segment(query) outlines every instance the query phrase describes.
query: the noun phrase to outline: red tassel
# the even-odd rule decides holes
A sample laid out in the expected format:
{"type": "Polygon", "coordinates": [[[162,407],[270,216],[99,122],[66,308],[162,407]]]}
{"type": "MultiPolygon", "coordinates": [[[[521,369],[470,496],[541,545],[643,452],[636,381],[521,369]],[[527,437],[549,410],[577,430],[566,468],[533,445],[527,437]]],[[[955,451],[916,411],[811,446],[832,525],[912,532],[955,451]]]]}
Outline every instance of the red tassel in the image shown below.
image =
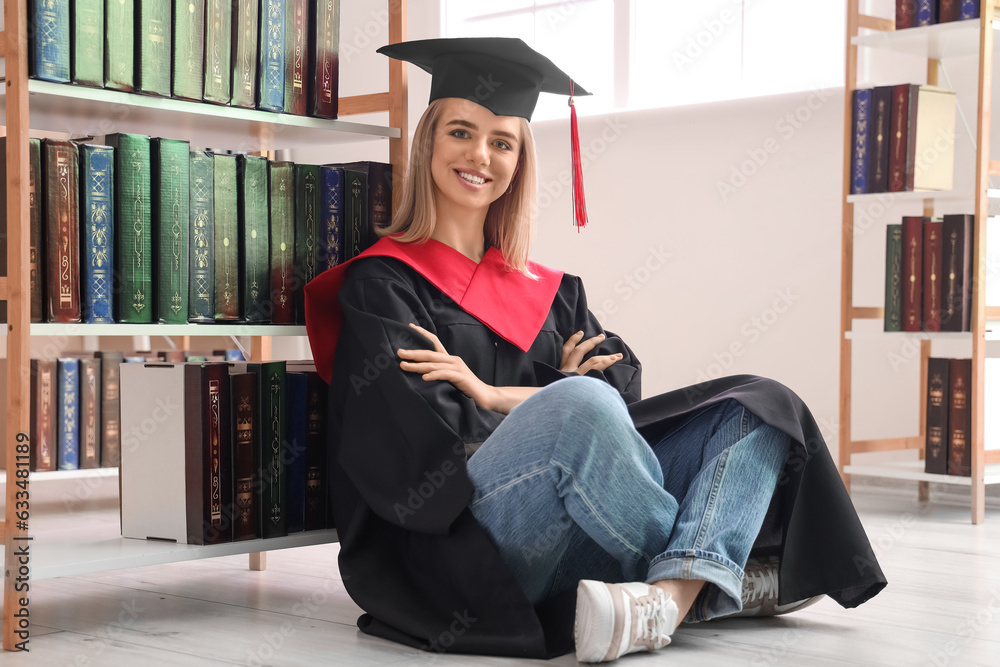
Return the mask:
{"type": "Polygon", "coordinates": [[[578,229],[586,225],[588,221],[584,194],[583,173],[578,128],[577,113],[573,97],[574,85],[571,80],[571,91],[568,103],[571,109],[571,149],[573,194],[574,224],[578,229]]]}

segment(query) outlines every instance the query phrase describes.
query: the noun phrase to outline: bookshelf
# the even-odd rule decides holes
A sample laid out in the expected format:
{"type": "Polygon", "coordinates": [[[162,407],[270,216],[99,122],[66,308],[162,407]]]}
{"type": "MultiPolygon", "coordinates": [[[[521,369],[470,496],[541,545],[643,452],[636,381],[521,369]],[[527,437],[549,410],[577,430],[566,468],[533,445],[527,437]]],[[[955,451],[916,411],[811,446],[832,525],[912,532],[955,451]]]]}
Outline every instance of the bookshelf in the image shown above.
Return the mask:
{"type": "MultiPolygon", "coordinates": [[[[18,502],[29,499],[31,482],[67,478],[63,472],[18,475],[18,470],[27,471],[26,457],[20,469],[18,446],[29,431],[29,345],[31,336],[204,336],[235,335],[251,337],[251,360],[269,360],[272,336],[304,336],[305,327],[233,324],[144,325],[30,324],[28,199],[28,129],[71,134],[80,137],[126,132],[186,139],[194,144],[255,152],[319,144],[338,144],[386,138],[394,172],[401,177],[407,164],[407,75],[405,62],[387,59],[389,86],[387,92],[343,98],[339,102],[339,117],[388,111],[387,126],[296,116],[146,96],[28,79],[28,0],[8,0],[3,3],[4,30],[0,34],[0,57],[4,57],[5,85],[0,88],[2,123],[7,129],[7,164],[8,276],[0,278],[0,300],[7,301],[9,322],[1,339],[7,350],[7,393],[5,445],[5,515],[0,524],[4,548],[3,649],[17,651],[19,599],[33,594],[18,591],[18,575],[25,572],[14,551],[27,544],[29,551],[28,575],[30,580],[211,557],[249,553],[251,569],[263,569],[265,551],[337,541],[335,530],[310,531],[285,537],[206,546],[182,545],[121,538],[115,510],[98,530],[46,530],[45,515],[23,518],[18,502]],[[39,533],[31,529],[38,522],[39,533]]],[[[406,40],[407,0],[387,0],[389,43],[406,40]]],[[[116,471],[97,469],[70,473],[76,478],[117,475],[116,471]]]]}
{"type": "Polygon", "coordinates": [[[1000,449],[986,449],[984,430],[985,359],[989,342],[1000,340],[1000,309],[985,307],[986,263],[986,226],[990,199],[989,176],[1000,175],[1000,163],[989,160],[994,22],[997,15],[993,0],[981,0],[980,18],[895,31],[894,20],[861,14],[858,0],[847,0],[844,140],[843,217],[841,291],[839,466],[848,490],[852,474],[917,481],[920,500],[928,500],[930,482],[971,487],[971,523],[978,524],[985,520],[985,485],[1000,484],[1000,449]],[[859,47],[866,58],[884,50],[927,59],[927,84],[937,85],[940,59],[976,55],[978,59],[978,102],[975,123],[975,174],[973,182],[955,183],[955,190],[944,192],[918,192],[851,195],[852,91],[861,86],[858,79],[859,47]],[[854,231],[855,207],[880,198],[891,198],[893,202],[923,202],[923,216],[934,216],[936,202],[959,198],[974,203],[973,284],[971,333],[876,333],[872,331],[854,331],[855,320],[883,320],[883,308],[854,306],[853,297],[854,231]],[[852,342],[879,336],[909,336],[920,343],[920,435],[859,441],[851,439],[852,342]],[[971,478],[924,473],[924,456],[927,380],[927,364],[933,340],[972,339],[972,427],[970,437],[972,472],[971,478]],[[913,460],[878,463],[854,463],[851,455],[872,452],[890,452],[910,449],[917,455],[913,460]]]}

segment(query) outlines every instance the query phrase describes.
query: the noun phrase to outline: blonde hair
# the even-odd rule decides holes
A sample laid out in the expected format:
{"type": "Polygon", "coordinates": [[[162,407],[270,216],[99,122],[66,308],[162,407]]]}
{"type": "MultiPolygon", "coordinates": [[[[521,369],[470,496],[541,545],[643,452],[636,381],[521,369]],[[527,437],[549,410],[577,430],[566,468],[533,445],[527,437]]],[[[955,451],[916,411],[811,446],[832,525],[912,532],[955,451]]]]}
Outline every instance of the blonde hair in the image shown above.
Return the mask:
{"type": "MultiPolygon", "coordinates": [[[[489,206],[484,225],[485,240],[500,251],[509,270],[516,270],[531,278],[537,278],[528,268],[529,247],[537,213],[537,164],[534,141],[528,120],[521,118],[522,138],[517,166],[508,190],[489,206]]],[[[407,243],[423,243],[430,239],[434,231],[436,215],[431,164],[436,128],[441,116],[443,100],[431,101],[416,127],[400,205],[389,225],[375,231],[380,236],[399,234],[397,241],[407,243]]]]}

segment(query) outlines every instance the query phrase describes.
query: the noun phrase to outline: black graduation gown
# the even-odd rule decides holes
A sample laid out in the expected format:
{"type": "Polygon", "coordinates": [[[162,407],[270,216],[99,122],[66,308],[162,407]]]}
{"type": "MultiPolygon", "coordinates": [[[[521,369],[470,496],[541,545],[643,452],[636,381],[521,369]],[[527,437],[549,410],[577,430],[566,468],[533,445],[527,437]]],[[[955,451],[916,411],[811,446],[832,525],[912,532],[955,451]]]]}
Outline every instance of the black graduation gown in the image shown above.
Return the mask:
{"type": "MultiPolygon", "coordinates": [[[[367,257],[351,262],[338,297],[344,320],[337,341],[330,395],[330,474],[333,509],[341,543],[339,563],[346,590],[366,612],[357,622],[362,631],[423,649],[537,658],[552,657],[573,650],[574,590],[533,609],[467,505],[474,491],[465,471],[465,444],[484,441],[505,416],[482,409],[447,381],[424,381],[419,374],[401,371],[395,349],[434,348],[408,326],[411,321],[435,333],[450,354],[459,355],[482,381],[495,386],[542,386],[570,375],[559,370],[562,343],[581,328],[589,339],[603,330],[589,310],[580,278],[564,274],[544,322],[526,353],[497,335],[404,262],[389,257],[367,257]]],[[[624,396],[638,430],[653,443],[680,417],[702,407],[733,397],[771,425],[791,435],[794,445],[756,548],[781,554],[780,597],[782,604],[825,592],[845,607],[858,606],[887,584],[809,408],[790,390],[778,382],[749,375],[730,377],[640,400],[641,365],[624,341],[610,332],[594,354],[623,353],[623,359],[605,370],[588,373],[613,385],[624,396]]],[[[314,352],[325,344],[322,335],[309,333],[314,352]]]]}

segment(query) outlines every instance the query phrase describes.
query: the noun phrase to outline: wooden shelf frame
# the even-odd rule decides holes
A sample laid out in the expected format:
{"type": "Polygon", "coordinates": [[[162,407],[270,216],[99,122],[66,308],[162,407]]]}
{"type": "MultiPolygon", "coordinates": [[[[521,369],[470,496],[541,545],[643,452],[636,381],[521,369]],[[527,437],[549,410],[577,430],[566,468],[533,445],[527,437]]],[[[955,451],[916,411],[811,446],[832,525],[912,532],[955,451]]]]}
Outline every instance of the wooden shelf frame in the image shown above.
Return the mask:
{"type": "Polygon", "coordinates": [[[906,29],[896,34],[893,20],[861,15],[858,0],[847,0],[843,183],[839,416],[839,464],[843,480],[849,490],[851,473],[918,480],[920,499],[928,499],[930,481],[965,484],[971,487],[971,522],[977,525],[985,520],[986,464],[1000,464],[1000,450],[985,450],[984,418],[985,364],[987,340],[986,320],[997,319],[998,308],[985,306],[986,264],[986,222],[989,212],[989,175],[1000,171],[1000,164],[989,159],[994,18],[1000,0],[981,0],[980,20],[906,29]],[[972,348],[972,425],[970,436],[972,475],[963,482],[954,481],[940,475],[916,475],[908,469],[901,475],[896,464],[874,465],[854,465],[852,454],[879,451],[918,450],[920,460],[924,460],[927,375],[927,363],[931,350],[930,337],[921,340],[920,431],[919,436],[861,441],[851,440],[852,412],[852,320],[882,317],[882,308],[855,307],[853,303],[853,253],[854,205],[879,195],[851,195],[852,92],[858,85],[858,46],[915,54],[927,58],[927,84],[936,85],[940,57],[978,53],[978,106],[976,124],[975,181],[972,192],[888,193],[899,199],[923,199],[924,215],[933,215],[935,199],[968,198],[975,206],[972,319],[971,330],[972,348]],[[879,31],[873,34],[860,35],[860,29],[879,31]],[[972,35],[977,33],[979,44],[972,45],[972,35]]]}
{"type": "MultiPolygon", "coordinates": [[[[4,0],[4,30],[0,32],[0,55],[5,61],[5,78],[0,94],[7,134],[7,221],[20,221],[8,224],[8,275],[0,278],[0,299],[7,302],[8,321],[3,339],[7,347],[5,461],[5,513],[0,525],[4,548],[3,623],[2,648],[15,651],[20,640],[16,612],[23,608],[19,600],[32,594],[18,591],[18,545],[35,548],[34,536],[29,535],[30,521],[17,519],[18,491],[30,490],[31,474],[19,488],[17,441],[29,434],[30,335],[47,335],[46,325],[30,325],[28,163],[29,97],[56,96],[65,106],[67,98],[80,96],[86,109],[112,102],[131,106],[136,118],[149,113],[159,122],[170,123],[171,115],[178,120],[176,138],[202,138],[200,124],[213,123],[223,132],[218,119],[239,121],[243,142],[231,148],[263,152],[299,144],[303,133],[318,132],[312,143],[328,140],[332,143],[387,137],[394,176],[394,205],[398,207],[408,156],[408,87],[406,63],[388,58],[389,86],[388,92],[339,99],[339,116],[388,112],[387,127],[290,116],[171,100],[158,100],[138,95],[28,80],[28,0],[4,0]]],[[[251,336],[251,360],[263,360],[271,358],[271,335],[303,335],[302,327],[249,327],[214,325],[182,325],[174,331],[158,325],[143,326],[141,334],[134,333],[131,325],[105,330],[79,324],[80,332],[71,333],[63,326],[58,335],[247,335],[251,336]]],[[[250,552],[250,569],[264,569],[264,553],[252,550],[279,543],[257,540],[204,549],[165,549],[152,556],[112,561],[105,569],[250,552]]],[[[389,43],[406,41],[408,0],[387,0],[389,43]]],[[[335,531],[321,531],[313,536],[281,538],[281,547],[337,540],[335,531]]],[[[88,566],[74,565],[71,558],[45,576],[55,576],[88,566]]],[[[54,128],[48,120],[46,130],[73,131],[73,127],[54,128]]],[[[216,145],[232,141],[224,132],[216,145]]],[[[39,118],[46,118],[43,106],[39,118]]]]}

